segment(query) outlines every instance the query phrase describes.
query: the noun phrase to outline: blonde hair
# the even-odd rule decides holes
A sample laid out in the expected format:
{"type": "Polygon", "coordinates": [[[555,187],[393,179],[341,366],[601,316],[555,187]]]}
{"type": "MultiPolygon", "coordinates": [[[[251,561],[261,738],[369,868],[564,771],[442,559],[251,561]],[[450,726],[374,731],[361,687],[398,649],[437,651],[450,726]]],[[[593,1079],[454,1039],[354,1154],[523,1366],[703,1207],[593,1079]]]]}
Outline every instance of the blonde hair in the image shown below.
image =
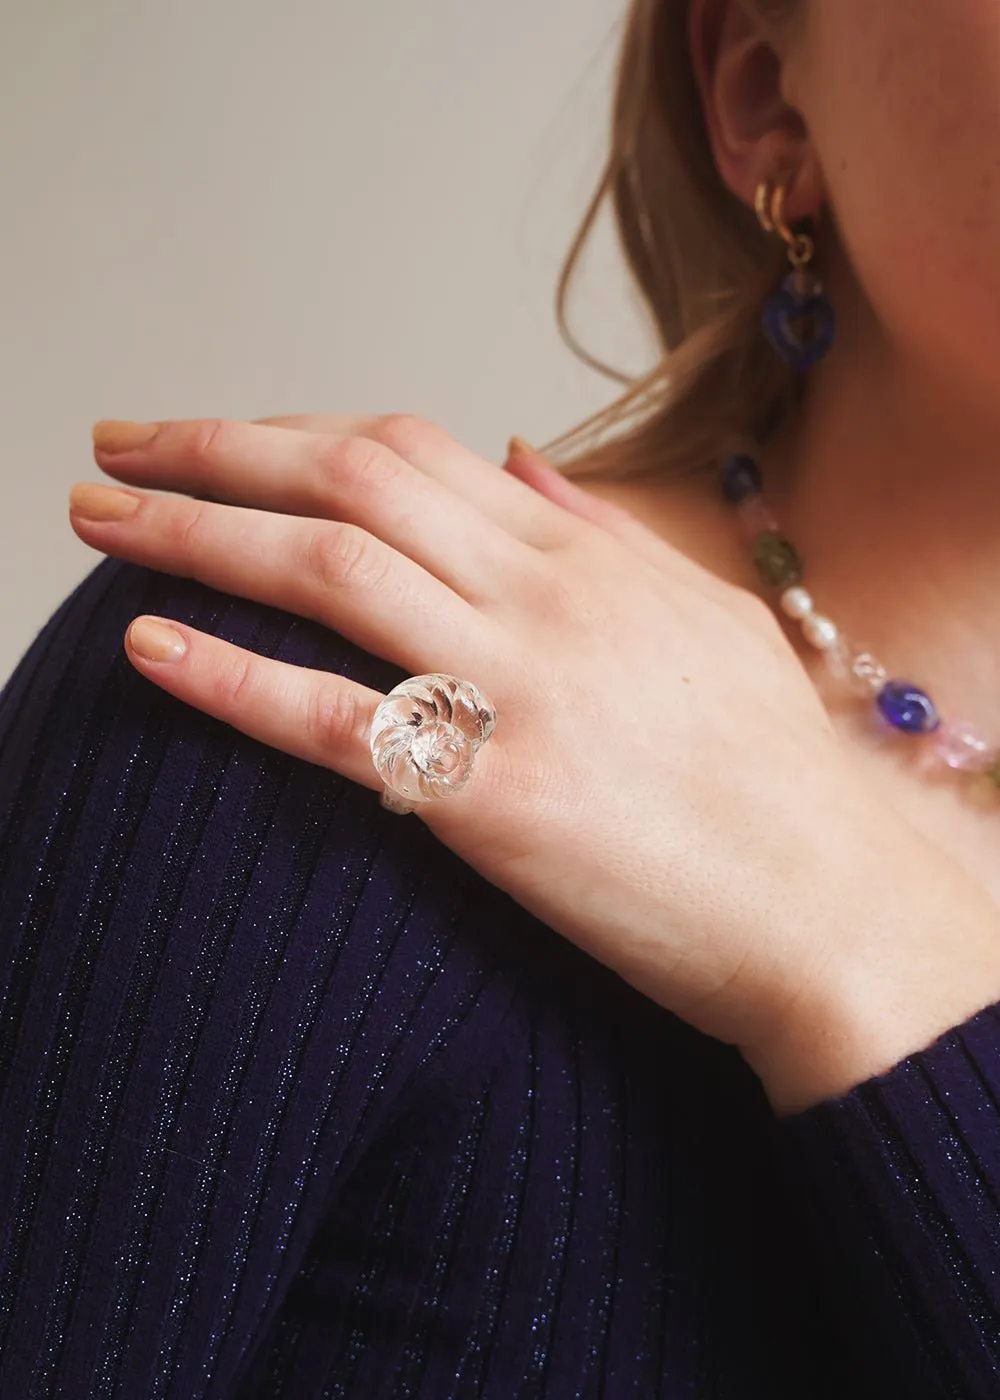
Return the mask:
{"type": "MultiPolygon", "coordinates": [[[[616,401],[545,448],[566,475],[618,480],[693,474],[711,468],[724,454],[765,438],[798,401],[799,380],[767,343],[761,324],[763,302],[787,265],[781,241],[763,231],[755,215],[722,183],[711,151],[688,44],[689,0],[633,0],[618,61],[609,155],[596,190],[564,264],[558,285],[557,316],[563,337],[580,359],[629,386],[616,401]],[[582,256],[603,204],[609,196],[626,260],[654,324],[663,357],[651,372],[635,382],[596,359],[578,343],[568,324],[568,303],[582,256]]],[[[760,12],[777,20],[791,7],[790,0],[754,0],[760,12]]]]}

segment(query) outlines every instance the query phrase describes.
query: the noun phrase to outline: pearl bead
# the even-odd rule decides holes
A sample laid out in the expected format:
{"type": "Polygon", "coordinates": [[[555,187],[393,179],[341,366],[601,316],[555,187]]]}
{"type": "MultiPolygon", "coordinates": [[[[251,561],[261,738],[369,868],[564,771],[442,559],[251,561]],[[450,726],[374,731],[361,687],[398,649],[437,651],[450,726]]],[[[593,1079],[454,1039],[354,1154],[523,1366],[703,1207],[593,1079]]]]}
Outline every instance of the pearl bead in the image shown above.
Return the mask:
{"type": "Polygon", "coordinates": [[[848,638],[841,631],[835,644],[823,651],[823,660],[827,670],[836,681],[849,684],[851,676],[851,665],[854,653],[854,649],[848,638]]]}
{"type": "Polygon", "coordinates": [[[802,620],[809,616],[814,610],[814,602],[808,590],[801,586],[796,585],[786,590],[780,597],[780,606],[787,616],[795,620],[802,620]]]}
{"type": "Polygon", "coordinates": [[[803,633],[807,641],[821,651],[825,651],[835,646],[839,635],[839,630],[832,620],[816,613],[810,613],[803,621],[803,633]]]}
{"type": "Polygon", "coordinates": [[[802,564],[794,546],[783,533],[776,517],[763,499],[760,466],[753,457],[734,454],[723,463],[723,494],[735,506],[742,533],[753,542],[753,561],[763,584],[779,590],[778,608],[789,618],[801,623],[804,639],[821,653],[827,673],[858,695],[875,700],[874,713],[881,718],[887,729],[932,737],[922,751],[926,759],[963,772],[985,774],[1000,791],[1000,746],[988,744],[972,725],[962,721],[944,723],[927,693],[906,680],[892,679],[870,649],[842,633],[833,620],[816,612],[812,595],[802,584],[802,564]]]}

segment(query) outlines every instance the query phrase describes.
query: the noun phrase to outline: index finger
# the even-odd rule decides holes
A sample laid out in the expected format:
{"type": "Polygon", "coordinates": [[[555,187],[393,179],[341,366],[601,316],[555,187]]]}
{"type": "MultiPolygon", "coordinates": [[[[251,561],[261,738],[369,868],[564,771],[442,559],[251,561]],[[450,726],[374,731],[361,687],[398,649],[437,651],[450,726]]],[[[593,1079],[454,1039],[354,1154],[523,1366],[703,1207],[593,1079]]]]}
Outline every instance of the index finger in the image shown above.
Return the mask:
{"type": "MultiPolygon", "coordinates": [[[[95,459],[103,472],[128,484],[156,486],[220,503],[272,509],[277,501],[285,514],[311,515],[318,509],[312,482],[303,480],[296,466],[295,439],[306,435],[328,437],[331,446],[354,439],[367,439],[382,446],[461,498],[517,539],[543,550],[561,545],[569,533],[565,516],[536,492],[497,465],[475,454],[434,424],[404,413],[377,417],[356,417],[344,415],[290,415],[252,420],[247,425],[275,433],[275,441],[264,462],[248,463],[228,476],[206,479],[205,452],[194,449],[160,456],[155,463],[140,453],[102,453],[95,459]],[[278,445],[282,434],[287,434],[290,451],[284,453],[278,445]]],[[[205,445],[220,426],[235,428],[235,420],[200,420],[205,445]]],[[[160,425],[176,438],[180,422],[160,425]]]]}

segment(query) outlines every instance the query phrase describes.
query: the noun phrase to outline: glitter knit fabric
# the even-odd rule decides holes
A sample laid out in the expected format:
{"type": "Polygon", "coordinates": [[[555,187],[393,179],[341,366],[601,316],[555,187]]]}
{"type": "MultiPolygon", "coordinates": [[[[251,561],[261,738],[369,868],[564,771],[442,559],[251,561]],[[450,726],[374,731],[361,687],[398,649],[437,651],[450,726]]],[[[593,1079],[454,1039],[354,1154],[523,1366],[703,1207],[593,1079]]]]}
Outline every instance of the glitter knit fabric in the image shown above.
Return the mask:
{"type": "Polygon", "coordinates": [[[129,666],[121,639],[137,613],[164,614],[286,662],[326,667],[387,693],[405,674],[313,622],[107,558],[68,597],[29,648],[0,696],[0,1397],[168,1400],[531,1400],[841,1400],[860,1397],[981,1400],[1000,1395],[1000,1008],[992,1007],[849,1095],[778,1122],[741,1057],[653,1005],[469,869],[419,823],[382,810],[377,793],[262,745],[164,694],[129,666]]]}

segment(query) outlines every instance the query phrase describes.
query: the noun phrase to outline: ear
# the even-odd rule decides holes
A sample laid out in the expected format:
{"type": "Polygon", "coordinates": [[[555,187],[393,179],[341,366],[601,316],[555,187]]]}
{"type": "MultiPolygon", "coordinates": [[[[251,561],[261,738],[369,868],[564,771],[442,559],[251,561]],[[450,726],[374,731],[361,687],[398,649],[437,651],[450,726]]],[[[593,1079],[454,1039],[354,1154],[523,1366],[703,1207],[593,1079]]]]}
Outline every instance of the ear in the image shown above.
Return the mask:
{"type": "Polygon", "coordinates": [[[720,176],[732,192],[752,208],[757,188],[763,180],[785,177],[790,180],[784,215],[790,222],[819,212],[825,198],[824,181],[804,117],[786,98],[788,68],[795,60],[802,32],[792,24],[769,25],[758,15],[750,0],[691,0],[688,35],[692,64],[701,99],[710,143],[720,176]]]}

